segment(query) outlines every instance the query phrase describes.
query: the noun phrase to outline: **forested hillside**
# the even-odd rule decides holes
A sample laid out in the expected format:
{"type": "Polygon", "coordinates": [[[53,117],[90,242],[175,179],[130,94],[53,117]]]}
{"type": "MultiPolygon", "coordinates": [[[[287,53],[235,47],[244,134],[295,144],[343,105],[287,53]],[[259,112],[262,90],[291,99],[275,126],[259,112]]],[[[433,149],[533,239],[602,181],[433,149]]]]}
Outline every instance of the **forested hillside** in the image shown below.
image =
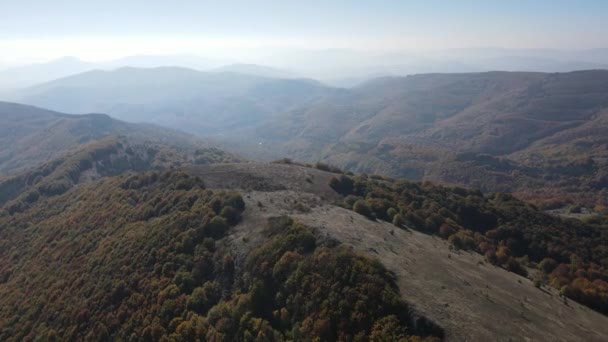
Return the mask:
{"type": "Polygon", "coordinates": [[[557,74],[496,72],[475,74],[438,74],[379,79],[351,90],[351,95],[328,98],[313,105],[292,110],[286,120],[276,120],[257,130],[269,135],[280,131],[275,142],[285,149],[285,154],[301,160],[321,160],[356,171],[466,185],[486,191],[508,191],[551,208],[575,203],[602,210],[607,205],[605,191],[608,142],[604,133],[608,102],[608,72],[599,70],[557,74]]]}
{"type": "MultiPolygon", "coordinates": [[[[443,304],[420,302],[443,284],[463,281],[458,278],[395,274],[389,258],[400,257],[408,264],[421,257],[412,253],[411,246],[393,244],[387,255],[375,241],[379,232],[405,243],[400,231],[415,230],[447,239],[452,247],[443,254],[421,262],[441,265],[461,275],[464,270],[449,260],[469,257],[461,249],[484,254],[489,266],[477,264],[477,272],[496,272],[490,264],[533,279],[535,283],[508,278],[532,298],[525,315],[531,315],[544,303],[573,310],[573,322],[588,322],[586,337],[601,334],[601,317],[567,303],[579,302],[601,312],[606,312],[606,222],[599,218],[585,222],[549,216],[507,194],[483,195],[478,191],[362,175],[345,175],[338,169],[321,163],[312,168],[298,165],[246,163],[193,166],[164,171],[136,171],[154,167],[158,159],[139,160],[140,152],[127,153],[128,145],[110,140],[48,166],[52,172],[39,176],[39,182],[18,190],[0,209],[0,321],[0,335],[3,340],[54,339],[201,339],[225,341],[259,339],[290,340],[317,336],[322,340],[424,340],[475,333],[463,323],[477,313],[464,310],[462,318],[436,315],[445,310],[443,304]],[[353,210],[346,226],[338,218],[322,219],[326,213],[341,209],[331,203],[353,210]],[[356,239],[359,253],[341,240],[352,234],[356,239]],[[55,192],[45,192],[58,181],[68,185],[55,192]],[[556,288],[564,303],[545,296],[556,288]],[[392,230],[373,222],[393,222],[392,230]]],[[[492,301],[480,313],[519,320],[505,303],[492,301]]],[[[480,300],[518,296],[514,289],[494,290],[491,281],[480,300]]],[[[528,326],[545,331],[541,321],[532,316],[528,326]]],[[[499,331],[483,324],[476,337],[499,331]]],[[[482,287],[485,281],[468,278],[468,286],[482,287]]],[[[441,297],[452,291],[442,285],[441,297]]],[[[462,310],[457,299],[452,310],[462,310]]],[[[25,173],[22,180],[35,176],[25,173]]]]}
{"type": "Polygon", "coordinates": [[[577,219],[565,219],[545,214],[533,206],[504,193],[485,195],[480,192],[463,188],[438,186],[429,182],[420,183],[376,177],[361,176],[353,177],[342,175],[329,181],[333,189],[346,197],[341,205],[369,218],[391,222],[397,227],[414,229],[447,239],[455,249],[471,250],[484,255],[487,261],[523,276],[530,276],[538,288],[547,285],[558,289],[563,295],[608,315],[608,217],[597,216],[582,222],[577,219]],[[530,275],[529,269],[535,269],[530,275]]]}
{"type": "Polygon", "coordinates": [[[337,241],[319,240],[312,230],[285,217],[270,221],[263,244],[248,251],[231,249],[227,239],[231,227],[240,221],[244,203],[239,192],[206,190],[203,180],[180,171],[150,172],[105,178],[94,183],[80,186],[61,195],[38,201],[22,212],[12,214],[4,208],[0,213],[0,320],[0,336],[4,341],[37,339],[52,340],[167,340],[199,340],[226,341],[315,339],[326,340],[375,340],[431,341],[443,336],[442,329],[420,317],[414,317],[400,297],[392,276],[380,264],[339,246],[337,241]],[[419,340],[416,335],[429,336],[419,340]]]}
{"type": "Polygon", "coordinates": [[[108,137],[103,139],[86,144],[74,150],[69,154],[17,175],[0,179],[0,205],[7,203],[7,207],[10,212],[22,211],[40,198],[55,196],[64,193],[77,184],[88,183],[101,177],[117,175],[133,171],[158,170],[168,169],[181,166],[236,161],[233,156],[217,149],[204,149],[192,150],[174,148],[152,143],[138,143],[125,138],[108,137]]]}

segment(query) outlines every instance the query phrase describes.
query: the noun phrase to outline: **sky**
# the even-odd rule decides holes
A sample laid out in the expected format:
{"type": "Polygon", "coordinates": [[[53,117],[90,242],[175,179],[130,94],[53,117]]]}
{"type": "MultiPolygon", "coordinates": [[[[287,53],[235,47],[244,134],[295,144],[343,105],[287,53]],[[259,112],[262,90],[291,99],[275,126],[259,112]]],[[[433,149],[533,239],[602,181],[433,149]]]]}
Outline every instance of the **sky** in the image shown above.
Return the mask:
{"type": "Polygon", "coordinates": [[[605,29],[608,22],[608,1],[574,0],[371,0],[340,0],[274,1],[264,0],[216,1],[194,0],[153,1],[131,0],[78,1],[68,0],[0,0],[0,63],[11,64],[47,60],[64,56],[75,56],[83,59],[98,61],[138,54],[205,54],[223,58],[254,50],[346,48],[373,51],[427,50],[476,47],[585,49],[608,47],[608,36],[605,29]]]}

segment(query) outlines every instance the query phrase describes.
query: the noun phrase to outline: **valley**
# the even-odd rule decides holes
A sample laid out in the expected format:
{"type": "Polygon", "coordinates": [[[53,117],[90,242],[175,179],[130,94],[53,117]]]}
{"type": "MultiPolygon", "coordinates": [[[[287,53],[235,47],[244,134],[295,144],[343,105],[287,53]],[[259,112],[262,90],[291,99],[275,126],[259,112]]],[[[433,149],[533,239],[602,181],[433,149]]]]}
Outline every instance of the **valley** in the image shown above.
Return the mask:
{"type": "Polygon", "coordinates": [[[128,69],[93,71],[30,88],[27,102],[69,112],[106,112],[110,114],[67,114],[15,103],[0,102],[1,138],[0,165],[0,248],[6,261],[0,265],[1,295],[0,338],[17,341],[45,335],[48,339],[90,339],[96,336],[158,340],[246,340],[255,334],[274,340],[296,340],[307,334],[326,340],[367,338],[379,341],[399,337],[408,340],[601,341],[608,333],[605,328],[608,299],[606,194],[606,139],[603,133],[608,109],[608,72],[588,71],[563,74],[523,73],[434,74],[377,79],[350,89],[333,88],[311,80],[271,78],[223,71],[206,73],[182,68],[128,69]],[[308,283],[320,273],[352,291],[358,305],[334,302],[342,293],[330,282],[308,283]],[[36,295],[19,307],[16,299],[47,286],[40,296],[50,296],[42,308],[36,295]],[[91,312],[65,296],[64,284],[97,311],[91,312]],[[350,283],[339,272],[344,265],[358,280],[350,283]],[[110,250],[116,261],[101,267],[110,250]],[[322,259],[330,268],[314,268],[322,259]],[[93,277],[102,277],[102,287],[95,285],[93,277]],[[314,297],[312,307],[300,296],[314,297]],[[58,319],[51,312],[65,306],[58,319]]]}
{"type": "Polygon", "coordinates": [[[461,74],[432,74],[379,78],[349,89],[333,88],[311,80],[270,78],[226,72],[202,72],[181,68],[138,69],[125,68],[113,71],[94,71],[54,81],[23,90],[20,101],[68,112],[103,112],[128,121],[153,123],[178,129],[210,139],[224,148],[253,160],[273,160],[285,157],[307,162],[321,161],[354,171],[469,186],[487,191],[509,191],[546,209],[581,206],[600,211],[607,207],[606,180],[606,140],[604,132],[608,105],[608,72],[601,69],[566,73],[496,72],[461,74]]]}
{"type": "Polygon", "coordinates": [[[608,133],[608,2],[594,0],[564,1],[397,1],[154,1],[33,1],[0,1],[0,342],[608,342],[608,133]]]}

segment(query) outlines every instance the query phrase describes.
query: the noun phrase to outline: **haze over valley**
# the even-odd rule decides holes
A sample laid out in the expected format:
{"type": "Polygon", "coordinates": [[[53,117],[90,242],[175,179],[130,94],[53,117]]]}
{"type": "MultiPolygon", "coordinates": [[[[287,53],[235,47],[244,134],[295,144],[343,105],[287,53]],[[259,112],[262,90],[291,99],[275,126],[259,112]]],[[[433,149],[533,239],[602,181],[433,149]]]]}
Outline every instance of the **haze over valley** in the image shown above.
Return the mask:
{"type": "Polygon", "coordinates": [[[313,1],[304,3],[236,1],[230,4],[186,1],[179,6],[153,1],[66,2],[0,3],[0,288],[0,341],[604,341],[608,339],[608,43],[604,28],[608,18],[608,5],[598,1],[568,1],[366,2],[313,1]]]}

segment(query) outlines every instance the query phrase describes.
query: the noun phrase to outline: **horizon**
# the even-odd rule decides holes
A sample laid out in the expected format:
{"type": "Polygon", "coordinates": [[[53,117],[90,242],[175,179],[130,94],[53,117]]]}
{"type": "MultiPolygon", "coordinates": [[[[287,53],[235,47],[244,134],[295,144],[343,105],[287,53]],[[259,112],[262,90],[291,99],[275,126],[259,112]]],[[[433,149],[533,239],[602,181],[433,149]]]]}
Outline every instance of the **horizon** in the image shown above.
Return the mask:
{"type": "Polygon", "coordinates": [[[395,77],[424,74],[482,73],[491,71],[558,73],[587,70],[608,70],[608,48],[586,49],[511,49],[492,47],[434,50],[415,53],[410,51],[374,52],[352,49],[297,49],[276,51],[274,55],[260,56],[240,59],[228,56],[215,58],[193,54],[143,54],[123,56],[112,59],[98,61],[84,59],[77,56],[61,56],[53,59],[15,65],[0,65],[0,99],[12,99],[18,90],[32,86],[95,70],[112,71],[124,68],[152,69],[162,67],[184,68],[204,72],[227,72],[271,78],[282,78],[313,79],[332,87],[349,88],[362,84],[370,80],[383,77],[395,77]]]}
{"type": "Polygon", "coordinates": [[[124,4],[115,0],[100,2],[80,2],[66,0],[56,2],[28,1],[0,4],[0,67],[45,62],[65,56],[73,56],[86,61],[100,62],[136,55],[194,55],[217,59],[233,59],[237,62],[259,61],[293,50],[311,51],[344,49],[376,54],[405,52],[419,54],[458,49],[543,49],[575,51],[608,48],[608,38],[603,32],[603,23],[608,22],[608,3],[588,0],[579,2],[542,0],[533,2],[517,0],[508,2],[469,0],[453,4],[435,0],[431,2],[408,2],[389,0],[373,3],[352,0],[346,4],[339,1],[315,1],[303,3],[278,3],[266,0],[253,4],[243,0],[220,4],[208,2],[182,1],[179,6],[154,2],[134,1],[124,4]]]}
{"type": "MultiPolygon", "coordinates": [[[[295,52],[299,51],[310,52],[349,52],[380,56],[394,54],[409,54],[419,56],[427,56],[434,53],[465,52],[466,51],[485,51],[491,53],[496,53],[497,51],[512,52],[534,53],[537,52],[584,52],[608,50],[608,46],[604,47],[600,46],[587,48],[560,48],[554,47],[512,48],[497,46],[470,46],[466,47],[450,48],[443,49],[439,48],[414,51],[398,49],[390,50],[377,50],[373,51],[356,48],[287,48],[276,50],[283,52],[295,52]]],[[[35,64],[43,64],[50,63],[62,60],[75,60],[83,62],[96,63],[102,63],[111,62],[124,59],[138,57],[177,57],[200,58],[209,58],[205,53],[187,52],[183,52],[169,53],[161,51],[157,53],[148,53],[144,52],[140,53],[124,54],[103,58],[88,58],[79,54],[67,54],[31,60],[20,60],[11,64],[3,65],[11,68],[35,64]]],[[[250,64],[263,65],[255,62],[248,62],[248,58],[239,58],[237,54],[232,60],[228,60],[232,55],[227,55],[226,63],[221,63],[221,65],[237,64],[250,64]]],[[[267,49],[264,46],[257,49],[267,49]]],[[[511,57],[517,57],[516,54],[511,57]]]]}

